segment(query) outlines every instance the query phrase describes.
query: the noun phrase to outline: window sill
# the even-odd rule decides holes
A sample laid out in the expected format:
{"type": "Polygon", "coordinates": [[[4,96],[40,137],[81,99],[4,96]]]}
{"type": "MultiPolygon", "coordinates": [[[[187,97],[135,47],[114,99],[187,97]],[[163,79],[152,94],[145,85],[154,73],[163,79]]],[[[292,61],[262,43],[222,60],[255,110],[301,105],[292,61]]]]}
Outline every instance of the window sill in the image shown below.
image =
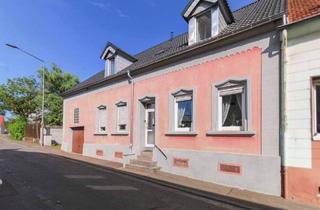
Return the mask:
{"type": "Polygon", "coordinates": [[[320,135],[318,134],[314,136],[313,137],[313,141],[320,141],[320,135]]]}
{"type": "Polygon", "coordinates": [[[252,137],[256,135],[257,134],[253,131],[211,131],[206,133],[207,136],[231,136],[248,137],[252,137]]]}
{"type": "Polygon", "coordinates": [[[185,131],[187,132],[168,132],[164,134],[167,136],[192,136],[190,137],[194,136],[197,136],[198,134],[198,133],[193,131],[189,132],[185,131]]]}
{"type": "Polygon", "coordinates": [[[129,132],[112,132],[111,135],[114,136],[128,136],[129,134],[129,132]]]}
{"type": "Polygon", "coordinates": [[[94,133],[94,136],[107,136],[109,134],[107,133],[94,133]]]}

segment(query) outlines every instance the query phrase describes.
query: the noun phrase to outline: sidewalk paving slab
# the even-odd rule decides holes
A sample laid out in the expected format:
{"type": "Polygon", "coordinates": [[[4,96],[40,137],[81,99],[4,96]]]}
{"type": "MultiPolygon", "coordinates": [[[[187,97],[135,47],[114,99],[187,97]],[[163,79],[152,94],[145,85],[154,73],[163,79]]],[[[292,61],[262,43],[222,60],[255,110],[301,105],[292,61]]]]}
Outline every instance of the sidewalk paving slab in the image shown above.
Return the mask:
{"type": "Polygon", "coordinates": [[[190,192],[193,190],[206,192],[226,197],[232,199],[238,199],[254,203],[268,206],[280,209],[297,210],[320,210],[320,206],[308,205],[289,200],[283,199],[283,198],[239,189],[220,185],[212,183],[172,174],[164,172],[150,173],[139,171],[132,169],[124,168],[121,163],[88,157],[77,154],[64,152],[55,147],[49,147],[47,146],[43,147],[37,144],[31,142],[17,141],[10,140],[10,138],[5,135],[0,135],[0,139],[9,143],[21,145],[34,150],[37,152],[56,155],[67,159],[79,161],[114,170],[129,175],[139,176],[149,181],[154,181],[159,184],[176,186],[177,188],[182,187],[180,188],[186,187],[190,192]]]}

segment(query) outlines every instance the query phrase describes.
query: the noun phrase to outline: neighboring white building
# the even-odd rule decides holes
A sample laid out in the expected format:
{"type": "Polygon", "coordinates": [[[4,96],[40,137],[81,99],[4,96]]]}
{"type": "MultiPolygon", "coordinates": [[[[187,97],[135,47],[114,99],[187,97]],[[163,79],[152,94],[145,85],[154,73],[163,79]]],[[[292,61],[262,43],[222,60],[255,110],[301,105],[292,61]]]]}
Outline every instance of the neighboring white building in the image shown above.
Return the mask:
{"type": "Polygon", "coordinates": [[[284,196],[287,198],[312,203],[320,203],[320,18],[319,13],[314,13],[314,8],[320,9],[320,1],[309,0],[305,1],[297,0],[289,0],[289,23],[285,28],[283,33],[284,43],[284,52],[283,99],[283,132],[284,137],[283,142],[283,172],[284,196]]]}

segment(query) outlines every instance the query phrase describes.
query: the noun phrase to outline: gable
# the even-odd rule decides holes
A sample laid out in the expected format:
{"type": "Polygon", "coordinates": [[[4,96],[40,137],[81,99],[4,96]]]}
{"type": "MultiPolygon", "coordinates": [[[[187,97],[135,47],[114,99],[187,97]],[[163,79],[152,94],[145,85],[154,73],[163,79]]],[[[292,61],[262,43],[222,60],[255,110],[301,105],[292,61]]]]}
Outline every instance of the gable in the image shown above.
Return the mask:
{"type": "Polygon", "coordinates": [[[108,42],[106,46],[101,55],[101,59],[107,60],[106,59],[111,57],[113,54],[117,54],[121,55],[121,56],[129,61],[134,62],[138,60],[133,56],[121,49],[112,43],[110,42],[108,42]]]}
{"type": "Polygon", "coordinates": [[[211,8],[215,5],[213,3],[205,1],[201,2],[198,4],[199,5],[195,7],[193,11],[190,15],[190,16],[194,16],[199,14],[210,8],[211,8]]]}
{"type": "Polygon", "coordinates": [[[206,7],[206,9],[210,6],[215,3],[217,3],[218,0],[191,0],[185,8],[182,13],[183,17],[187,20],[188,19],[193,15],[194,15],[195,10],[199,9],[198,8],[201,10],[201,8],[206,7]],[[199,4],[201,4],[200,9],[199,6],[199,4]]]}
{"type": "Polygon", "coordinates": [[[102,59],[104,59],[112,57],[116,52],[116,50],[112,47],[110,46],[106,48],[102,55],[102,59]]]}
{"type": "Polygon", "coordinates": [[[227,23],[231,23],[235,20],[234,19],[232,12],[229,7],[227,0],[191,0],[187,6],[185,8],[182,13],[182,15],[187,22],[191,17],[192,17],[204,11],[217,5],[218,5],[224,18],[226,22],[227,23]]]}

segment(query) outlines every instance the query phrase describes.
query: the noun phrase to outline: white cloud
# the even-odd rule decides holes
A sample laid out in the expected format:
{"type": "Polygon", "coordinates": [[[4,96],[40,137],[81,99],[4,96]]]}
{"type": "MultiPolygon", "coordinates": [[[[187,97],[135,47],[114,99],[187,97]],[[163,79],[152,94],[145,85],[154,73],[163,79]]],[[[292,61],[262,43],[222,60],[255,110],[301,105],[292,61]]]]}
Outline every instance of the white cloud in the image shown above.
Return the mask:
{"type": "Polygon", "coordinates": [[[104,9],[108,7],[108,5],[102,2],[94,1],[89,1],[90,4],[95,7],[102,9],[104,9]]]}
{"type": "Polygon", "coordinates": [[[104,2],[91,0],[90,2],[89,0],[89,4],[90,4],[95,7],[101,9],[109,9],[107,10],[112,11],[116,13],[119,17],[124,18],[129,18],[129,17],[125,12],[118,8],[111,5],[109,4],[111,3],[106,3],[104,2]]]}
{"type": "Polygon", "coordinates": [[[129,18],[129,16],[125,14],[122,10],[118,9],[116,9],[116,11],[119,17],[125,18],[129,18]]]}

